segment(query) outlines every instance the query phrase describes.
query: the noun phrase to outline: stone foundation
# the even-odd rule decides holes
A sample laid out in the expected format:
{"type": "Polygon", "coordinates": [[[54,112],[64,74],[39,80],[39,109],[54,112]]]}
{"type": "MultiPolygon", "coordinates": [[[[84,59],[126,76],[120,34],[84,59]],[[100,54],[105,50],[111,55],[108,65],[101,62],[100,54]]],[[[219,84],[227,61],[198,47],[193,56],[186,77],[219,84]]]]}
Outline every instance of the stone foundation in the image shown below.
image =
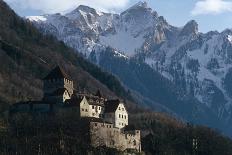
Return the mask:
{"type": "Polygon", "coordinates": [[[104,123],[94,122],[90,122],[90,135],[91,145],[94,147],[105,146],[110,148],[114,148],[118,150],[123,151],[127,149],[133,149],[139,152],[141,152],[141,143],[140,132],[139,130],[129,131],[124,131],[118,128],[116,128],[112,125],[114,124],[104,123]]]}

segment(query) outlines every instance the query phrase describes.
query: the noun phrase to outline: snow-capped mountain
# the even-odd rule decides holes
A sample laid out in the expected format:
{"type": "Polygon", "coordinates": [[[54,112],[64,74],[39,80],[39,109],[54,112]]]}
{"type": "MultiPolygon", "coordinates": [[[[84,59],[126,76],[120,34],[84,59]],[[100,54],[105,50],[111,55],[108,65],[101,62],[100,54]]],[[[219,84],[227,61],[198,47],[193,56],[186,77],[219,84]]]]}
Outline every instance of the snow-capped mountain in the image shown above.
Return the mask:
{"type": "MultiPolygon", "coordinates": [[[[157,94],[150,94],[155,88],[147,85],[142,82],[144,77],[151,77],[158,73],[170,81],[181,90],[182,94],[178,94],[178,101],[182,101],[187,96],[193,96],[200,104],[197,109],[198,113],[193,113],[192,118],[199,113],[203,114],[210,113],[221,122],[232,129],[232,55],[232,30],[226,30],[222,32],[209,32],[205,34],[198,31],[198,25],[195,21],[191,21],[182,27],[175,27],[169,24],[164,18],[148,7],[147,2],[140,2],[120,14],[103,13],[87,6],[80,6],[71,12],[63,15],[57,14],[27,17],[27,19],[35,24],[43,33],[55,35],[58,39],[63,41],[69,46],[75,49],[95,63],[118,76],[127,87],[139,93],[152,103],[157,94]],[[143,70],[139,72],[139,68],[134,68],[125,73],[121,73],[123,69],[130,66],[125,66],[136,60],[136,64],[139,64],[150,71],[140,78],[136,79],[134,78],[140,74],[145,74],[143,70]],[[106,54],[106,51],[111,51],[112,55],[106,54]],[[203,110],[199,107],[203,107],[209,111],[203,110]],[[130,76],[134,76],[132,81],[130,76]],[[117,60],[118,62],[113,64],[117,60]]],[[[167,107],[179,115],[176,111],[169,107],[167,107]]],[[[195,120],[188,118],[186,120],[195,120]]],[[[154,81],[147,81],[151,83],[154,81]]]]}

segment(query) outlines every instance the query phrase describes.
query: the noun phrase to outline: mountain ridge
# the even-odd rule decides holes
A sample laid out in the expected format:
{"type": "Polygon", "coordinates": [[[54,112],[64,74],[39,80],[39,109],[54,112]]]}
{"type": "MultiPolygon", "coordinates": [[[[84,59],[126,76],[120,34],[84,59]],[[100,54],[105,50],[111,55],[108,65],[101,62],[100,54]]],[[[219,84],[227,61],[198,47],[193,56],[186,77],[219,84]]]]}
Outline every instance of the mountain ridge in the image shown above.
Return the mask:
{"type": "MultiPolygon", "coordinates": [[[[119,14],[101,13],[97,14],[86,12],[81,12],[73,18],[69,14],[59,15],[51,20],[48,19],[54,15],[47,15],[47,20],[35,21],[32,16],[27,18],[42,32],[46,34],[52,34],[69,46],[77,50],[87,58],[107,71],[109,71],[120,78],[127,87],[143,95],[142,96],[151,100],[161,97],[163,95],[152,94],[149,92],[155,92],[156,86],[150,87],[149,84],[144,85],[145,80],[136,78],[139,74],[143,74],[143,71],[137,72],[138,69],[134,68],[123,75],[114,68],[120,67],[126,67],[131,68],[127,64],[134,59],[142,66],[149,70],[152,69],[173,84],[180,92],[184,92],[184,95],[179,94],[175,96],[178,102],[182,102],[186,96],[196,99],[200,104],[200,108],[196,111],[200,111],[204,107],[213,113],[214,117],[218,119],[217,122],[220,122],[231,129],[232,115],[232,97],[229,96],[231,88],[230,84],[230,69],[232,66],[232,45],[231,41],[232,31],[228,29],[220,33],[216,32],[201,33],[198,29],[198,23],[193,20],[188,22],[182,27],[176,27],[169,24],[164,17],[158,15],[158,13],[150,8],[144,2],[140,2],[119,14]],[[107,53],[103,51],[110,51],[114,55],[107,55],[111,57],[106,57],[107,53]],[[113,61],[113,60],[121,62],[125,60],[124,66],[113,61]],[[106,59],[112,59],[111,63],[106,59]],[[145,67],[147,64],[151,68],[145,67]],[[142,92],[148,92],[146,95],[142,92]],[[133,85],[130,81],[134,81],[133,85]]],[[[145,72],[147,77],[151,76],[156,80],[155,75],[150,72],[145,72]]],[[[199,113],[192,109],[193,117],[199,113]]],[[[166,105],[166,102],[171,102],[173,101],[166,101],[161,103],[166,105]]],[[[170,103],[167,106],[173,110],[170,103]]],[[[201,120],[192,121],[198,123],[202,121],[201,120]]],[[[215,128],[224,129],[216,125],[215,128]]],[[[155,82],[150,81],[150,85],[155,82]]],[[[189,121],[194,119],[190,117],[189,121]]],[[[199,103],[191,103],[192,105],[199,103]]]]}

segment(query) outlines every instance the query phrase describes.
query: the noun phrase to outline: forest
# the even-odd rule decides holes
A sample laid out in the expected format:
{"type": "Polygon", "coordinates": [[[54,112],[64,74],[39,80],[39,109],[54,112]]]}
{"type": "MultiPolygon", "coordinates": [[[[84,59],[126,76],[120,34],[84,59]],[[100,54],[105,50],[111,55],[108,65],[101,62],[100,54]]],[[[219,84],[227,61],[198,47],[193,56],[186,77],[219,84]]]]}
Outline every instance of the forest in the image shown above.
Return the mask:
{"type": "Polygon", "coordinates": [[[88,129],[86,124],[87,120],[82,120],[74,113],[65,113],[62,115],[50,113],[46,114],[26,113],[11,115],[7,112],[12,104],[20,101],[37,100],[41,99],[42,95],[42,83],[41,79],[57,64],[62,65],[74,79],[76,89],[81,90],[85,89],[90,92],[94,92],[100,88],[106,97],[113,98],[118,97],[126,100],[130,115],[129,121],[132,128],[137,128],[142,130],[142,146],[143,154],[154,155],[190,155],[194,154],[201,155],[232,155],[232,140],[221,133],[212,129],[206,127],[193,125],[190,123],[180,121],[163,113],[153,112],[143,107],[131,96],[130,91],[125,88],[116,77],[100,69],[83,58],[71,49],[65,46],[64,43],[57,40],[51,36],[44,36],[31,24],[17,16],[2,0],[0,0],[0,154],[9,155],[14,154],[31,155],[35,154],[39,155],[52,154],[56,155],[89,154],[109,155],[114,154],[134,154],[133,150],[128,150],[124,152],[119,152],[116,150],[103,147],[99,148],[92,148],[88,142],[88,129]]]}

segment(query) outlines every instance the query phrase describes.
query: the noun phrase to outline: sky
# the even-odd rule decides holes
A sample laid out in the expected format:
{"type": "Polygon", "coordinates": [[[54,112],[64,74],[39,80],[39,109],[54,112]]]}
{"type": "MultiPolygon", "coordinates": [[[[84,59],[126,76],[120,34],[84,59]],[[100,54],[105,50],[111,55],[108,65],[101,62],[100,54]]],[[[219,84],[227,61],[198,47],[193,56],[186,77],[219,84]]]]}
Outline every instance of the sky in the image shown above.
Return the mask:
{"type": "MultiPolygon", "coordinates": [[[[192,20],[196,20],[199,25],[199,30],[202,32],[214,31],[216,30],[221,32],[227,28],[232,28],[232,0],[147,0],[149,7],[158,12],[159,15],[164,17],[171,25],[180,27],[185,25],[188,21],[192,20]]],[[[98,10],[106,12],[120,13],[126,9],[139,1],[140,0],[3,0],[6,2],[21,16],[26,16],[46,14],[53,13],[64,13],[70,11],[74,9],[79,5],[87,5],[92,7],[98,10]]]]}

